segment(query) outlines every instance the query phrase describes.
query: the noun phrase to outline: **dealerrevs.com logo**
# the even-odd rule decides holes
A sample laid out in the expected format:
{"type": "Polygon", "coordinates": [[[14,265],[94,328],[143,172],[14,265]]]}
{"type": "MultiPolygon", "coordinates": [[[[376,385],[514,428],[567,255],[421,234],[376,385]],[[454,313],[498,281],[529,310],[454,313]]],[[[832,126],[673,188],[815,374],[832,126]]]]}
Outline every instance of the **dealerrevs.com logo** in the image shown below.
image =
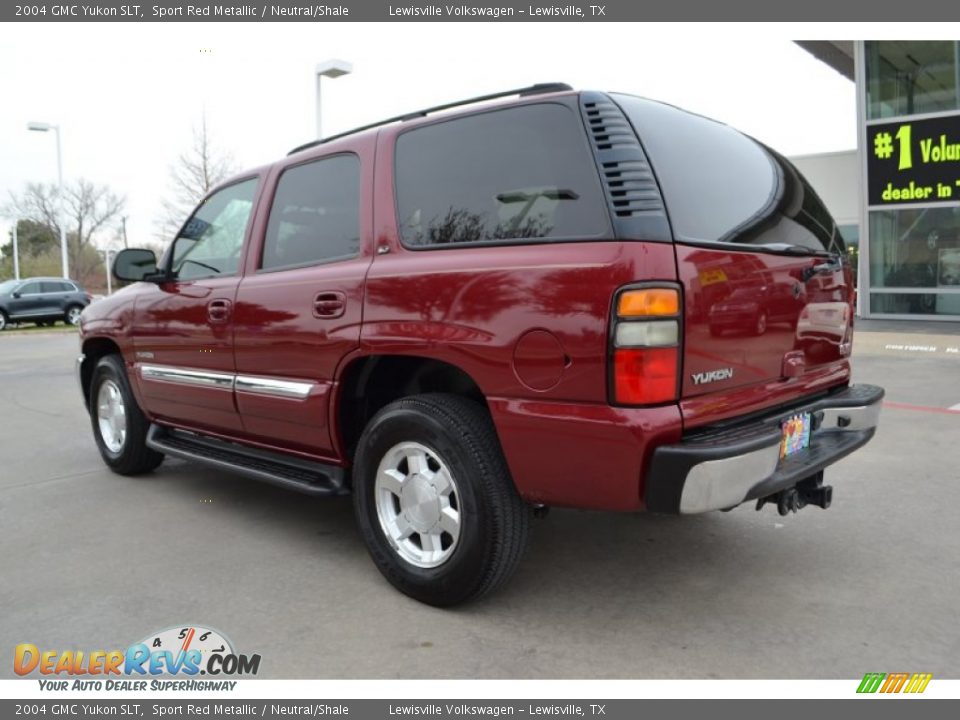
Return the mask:
{"type": "Polygon", "coordinates": [[[150,635],[122,650],[71,650],[43,649],[32,643],[17,644],[14,654],[14,671],[19,676],[40,675],[49,679],[40,679],[42,689],[59,690],[74,689],[147,690],[147,680],[114,680],[117,676],[150,678],[175,677],[190,678],[190,682],[175,682],[151,680],[149,689],[202,690],[233,689],[235,681],[218,681],[224,676],[254,676],[258,673],[261,659],[259,654],[238,654],[224,634],[214,629],[197,625],[174,626],[150,635]],[[195,681],[196,676],[214,676],[217,680],[195,681]]]}

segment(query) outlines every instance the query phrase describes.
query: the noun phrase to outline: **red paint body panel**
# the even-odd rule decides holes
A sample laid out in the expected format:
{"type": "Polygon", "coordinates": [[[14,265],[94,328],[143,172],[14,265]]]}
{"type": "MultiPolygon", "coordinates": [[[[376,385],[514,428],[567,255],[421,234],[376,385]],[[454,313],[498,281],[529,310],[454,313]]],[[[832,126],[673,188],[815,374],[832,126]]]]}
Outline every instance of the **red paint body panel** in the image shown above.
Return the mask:
{"type": "Polygon", "coordinates": [[[679,275],[685,290],[684,305],[685,343],[681,408],[687,429],[786,403],[849,381],[850,369],[847,359],[852,328],[852,283],[844,270],[809,275],[814,267],[825,262],[823,256],[791,256],[735,250],[709,249],[677,243],[676,248],[679,275]],[[733,370],[731,378],[696,384],[694,375],[726,367],[733,370]],[[757,324],[762,314],[766,328],[758,334],[757,324]],[[818,324],[810,321],[811,314],[822,318],[818,324]]]}
{"type": "Polygon", "coordinates": [[[641,409],[612,407],[608,405],[488,398],[488,403],[515,482],[522,496],[529,501],[549,505],[625,511],[641,509],[644,489],[642,475],[654,449],[660,445],[680,441],[682,428],[679,410],[676,405],[641,409]]]}
{"type": "Polygon", "coordinates": [[[211,322],[208,317],[208,304],[217,300],[233,303],[239,277],[227,277],[156,285],[146,284],[136,298],[134,319],[131,330],[133,342],[135,369],[133,374],[147,409],[157,419],[172,422],[187,422],[206,429],[235,432],[243,430],[231,389],[192,386],[143,378],[137,370],[143,365],[165,365],[231,374],[234,370],[233,337],[230,322],[211,322]]]}
{"type": "Polygon", "coordinates": [[[270,206],[282,171],[308,158],[295,156],[279,164],[266,180],[261,212],[257,216],[246,256],[246,273],[237,291],[233,333],[236,373],[243,375],[282,377],[314,384],[306,401],[237,392],[236,401],[246,438],[312,454],[339,462],[328,418],[337,369],[343,358],[358,347],[363,316],[364,283],[373,253],[369,239],[372,235],[372,204],[375,137],[361,136],[332,143],[309,155],[310,160],[346,153],[357,154],[361,163],[361,201],[360,234],[362,238],[359,257],[301,268],[259,272],[270,206]],[[317,316],[313,305],[318,295],[336,293],[343,301],[343,313],[336,317],[317,316]]]}

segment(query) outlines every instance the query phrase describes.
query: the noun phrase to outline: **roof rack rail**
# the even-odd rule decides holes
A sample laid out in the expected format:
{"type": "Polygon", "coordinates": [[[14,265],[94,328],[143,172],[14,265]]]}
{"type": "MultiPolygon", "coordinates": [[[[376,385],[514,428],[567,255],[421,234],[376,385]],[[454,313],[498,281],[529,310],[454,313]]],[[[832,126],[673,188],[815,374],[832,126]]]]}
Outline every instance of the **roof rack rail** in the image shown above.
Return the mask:
{"type": "Polygon", "coordinates": [[[453,108],[511,96],[518,96],[523,97],[541,94],[570,91],[574,89],[566,83],[539,83],[529,86],[485,95],[427,108],[422,110],[404,114],[366,125],[335,135],[310,142],[297,147],[289,152],[288,156],[319,145],[367,130],[389,124],[425,117],[430,114],[453,108]]]}

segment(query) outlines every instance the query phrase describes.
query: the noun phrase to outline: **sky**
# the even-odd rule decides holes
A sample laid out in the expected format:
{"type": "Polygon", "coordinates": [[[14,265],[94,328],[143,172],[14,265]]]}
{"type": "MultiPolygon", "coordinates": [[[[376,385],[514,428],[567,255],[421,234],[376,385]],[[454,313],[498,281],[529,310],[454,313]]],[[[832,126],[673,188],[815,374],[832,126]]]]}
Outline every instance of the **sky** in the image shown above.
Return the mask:
{"type": "MultiPolygon", "coordinates": [[[[394,23],[306,24],[121,23],[0,24],[0,205],[27,183],[56,181],[56,153],[53,133],[27,132],[29,120],[61,125],[65,181],[83,177],[125,195],[129,245],[158,242],[157,225],[163,197],[170,196],[170,169],[191,144],[192,132],[205,113],[213,144],[233,155],[240,169],[268,163],[313,138],[315,122],[314,66],[334,57],[352,62],[354,73],[323,83],[323,132],[330,134],[423,107],[538,82],[561,81],[580,89],[615,90],[662,100],[734,125],[789,156],[850,149],[856,147],[855,85],[793,44],[791,37],[855,37],[856,27],[791,26],[520,23],[394,23]]],[[[6,243],[11,219],[0,218],[0,235],[6,243]]],[[[99,244],[117,246],[118,239],[106,233],[99,244]]]]}

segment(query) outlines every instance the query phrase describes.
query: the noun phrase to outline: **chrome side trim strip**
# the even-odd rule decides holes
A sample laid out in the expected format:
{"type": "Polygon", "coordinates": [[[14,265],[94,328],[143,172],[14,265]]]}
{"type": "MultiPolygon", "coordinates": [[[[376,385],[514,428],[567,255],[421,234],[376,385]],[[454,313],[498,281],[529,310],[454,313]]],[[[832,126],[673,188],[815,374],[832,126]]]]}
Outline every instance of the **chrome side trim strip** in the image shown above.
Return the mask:
{"type": "Polygon", "coordinates": [[[177,367],[144,364],[139,366],[141,377],[145,379],[233,390],[241,392],[302,400],[307,398],[316,385],[315,383],[280,379],[276,378],[244,375],[237,375],[177,367]]]}
{"type": "Polygon", "coordinates": [[[235,380],[235,391],[297,399],[304,399],[308,397],[311,391],[315,387],[314,383],[283,380],[272,378],[238,375],[235,380]]]}
{"type": "Polygon", "coordinates": [[[88,403],[88,399],[85,394],[84,391],[82,379],[82,367],[85,360],[86,359],[85,354],[81,353],[75,360],[75,377],[82,396],[83,394],[85,403],[88,403]]]}
{"type": "Polygon", "coordinates": [[[141,378],[145,379],[208,387],[212,387],[232,390],[234,386],[235,375],[229,374],[165,366],[147,365],[140,365],[141,378]]]}

